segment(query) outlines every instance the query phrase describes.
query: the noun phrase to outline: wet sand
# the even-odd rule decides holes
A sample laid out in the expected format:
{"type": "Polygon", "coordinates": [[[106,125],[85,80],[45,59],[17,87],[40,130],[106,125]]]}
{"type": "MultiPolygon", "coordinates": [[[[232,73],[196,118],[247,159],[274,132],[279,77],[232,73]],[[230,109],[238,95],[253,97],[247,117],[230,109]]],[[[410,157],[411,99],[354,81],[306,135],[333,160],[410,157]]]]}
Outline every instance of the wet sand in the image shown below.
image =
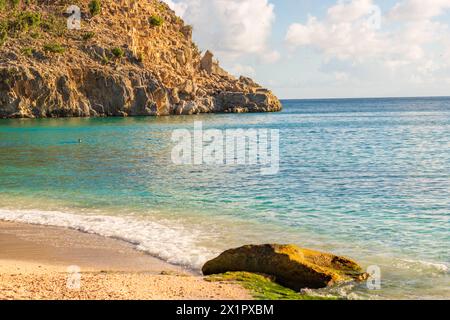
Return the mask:
{"type": "Polygon", "coordinates": [[[0,299],[153,299],[186,299],[190,300],[205,299],[251,299],[249,293],[239,285],[227,283],[215,283],[206,281],[197,272],[173,265],[134,249],[132,245],[122,241],[60,228],[5,222],[0,221],[0,299]]]}

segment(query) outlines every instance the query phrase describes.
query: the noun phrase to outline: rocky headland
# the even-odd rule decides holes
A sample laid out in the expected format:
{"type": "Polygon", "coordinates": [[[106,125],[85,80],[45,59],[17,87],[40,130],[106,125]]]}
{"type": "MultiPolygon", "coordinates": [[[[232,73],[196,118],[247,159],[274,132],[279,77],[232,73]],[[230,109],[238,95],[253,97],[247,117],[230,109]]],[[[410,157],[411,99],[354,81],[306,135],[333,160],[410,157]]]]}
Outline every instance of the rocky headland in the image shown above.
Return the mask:
{"type": "Polygon", "coordinates": [[[59,0],[54,1],[36,0],[22,1],[0,0],[0,118],[82,117],[187,115],[205,113],[275,112],[282,109],[281,103],[273,93],[246,77],[236,78],[221,68],[210,51],[202,53],[192,40],[192,27],[186,24],[163,2],[156,0],[59,0]],[[75,10],[67,10],[71,4],[81,8],[81,29],[69,29],[67,23],[75,10]]]}

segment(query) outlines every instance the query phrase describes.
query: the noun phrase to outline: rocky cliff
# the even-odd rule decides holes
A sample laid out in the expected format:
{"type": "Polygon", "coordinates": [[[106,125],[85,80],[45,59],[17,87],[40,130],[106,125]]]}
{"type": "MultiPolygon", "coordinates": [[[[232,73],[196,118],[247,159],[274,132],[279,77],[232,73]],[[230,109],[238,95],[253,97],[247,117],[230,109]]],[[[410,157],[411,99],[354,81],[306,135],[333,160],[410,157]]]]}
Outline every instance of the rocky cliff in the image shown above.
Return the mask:
{"type": "MultiPolygon", "coordinates": [[[[249,78],[235,78],[221,68],[211,52],[201,53],[192,40],[192,27],[186,25],[165,3],[155,0],[103,0],[99,1],[81,0],[24,0],[20,1],[0,0],[0,118],[27,117],[149,116],[178,115],[223,112],[270,112],[282,110],[280,102],[270,91],[261,87],[249,78]],[[69,29],[66,20],[77,16],[76,8],[67,9],[71,4],[81,8],[81,29],[69,29]]],[[[73,19],[73,26],[76,27],[77,19],[73,19]]]]}

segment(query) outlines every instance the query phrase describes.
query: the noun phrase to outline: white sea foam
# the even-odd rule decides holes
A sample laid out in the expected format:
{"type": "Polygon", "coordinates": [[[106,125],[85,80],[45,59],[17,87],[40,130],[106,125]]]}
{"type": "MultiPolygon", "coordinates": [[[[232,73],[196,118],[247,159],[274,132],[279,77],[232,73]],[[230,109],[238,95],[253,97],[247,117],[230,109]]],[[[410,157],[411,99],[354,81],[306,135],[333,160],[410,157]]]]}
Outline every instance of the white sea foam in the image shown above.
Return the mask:
{"type": "Polygon", "coordinates": [[[170,263],[182,265],[194,268],[200,268],[203,263],[213,256],[216,252],[210,249],[197,245],[196,240],[205,232],[193,227],[188,227],[169,221],[153,221],[148,218],[142,219],[135,217],[122,217],[98,215],[81,215],[72,213],[55,211],[25,210],[20,210],[0,209],[0,220],[52,226],[68,228],[88,233],[119,239],[134,244],[138,250],[144,251],[152,255],[160,258],[170,263]]]}
{"type": "Polygon", "coordinates": [[[438,263],[420,260],[401,259],[403,263],[397,264],[397,266],[402,267],[408,269],[416,269],[419,271],[421,271],[425,269],[429,269],[434,270],[438,272],[445,273],[449,273],[450,270],[448,265],[447,265],[443,263],[438,263]]]}

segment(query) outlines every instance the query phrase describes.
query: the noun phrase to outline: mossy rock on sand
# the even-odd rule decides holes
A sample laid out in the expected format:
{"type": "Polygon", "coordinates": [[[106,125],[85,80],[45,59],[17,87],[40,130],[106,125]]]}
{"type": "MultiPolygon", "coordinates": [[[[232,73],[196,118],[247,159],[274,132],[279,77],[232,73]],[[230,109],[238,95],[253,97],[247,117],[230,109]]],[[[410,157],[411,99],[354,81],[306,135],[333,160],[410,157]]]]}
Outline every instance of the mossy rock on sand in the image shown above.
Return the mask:
{"type": "Polygon", "coordinates": [[[212,282],[230,282],[237,283],[248,289],[253,297],[258,300],[337,300],[339,297],[329,296],[323,296],[300,293],[288,288],[282,286],[274,282],[271,276],[264,275],[246,272],[230,272],[228,273],[208,276],[205,280],[212,282]]]}
{"type": "Polygon", "coordinates": [[[298,291],[305,288],[315,289],[327,287],[337,283],[355,280],[363,280],[367,278],[366,274],[362,272],[362,268],[355,262],[347,258],[338,256],[332,254],[315,251],[298,247],[294,245],[286,245],[268,244],[266,245],[251,245],[245,246],[235,249],[227,250],[218,257],[208,262],[204,265],[202,270],[204,275],[220,274],[228,272],[233,272],[242,271],[266,274],[275,277],[276,282],[288,288],[298,291]]]}

